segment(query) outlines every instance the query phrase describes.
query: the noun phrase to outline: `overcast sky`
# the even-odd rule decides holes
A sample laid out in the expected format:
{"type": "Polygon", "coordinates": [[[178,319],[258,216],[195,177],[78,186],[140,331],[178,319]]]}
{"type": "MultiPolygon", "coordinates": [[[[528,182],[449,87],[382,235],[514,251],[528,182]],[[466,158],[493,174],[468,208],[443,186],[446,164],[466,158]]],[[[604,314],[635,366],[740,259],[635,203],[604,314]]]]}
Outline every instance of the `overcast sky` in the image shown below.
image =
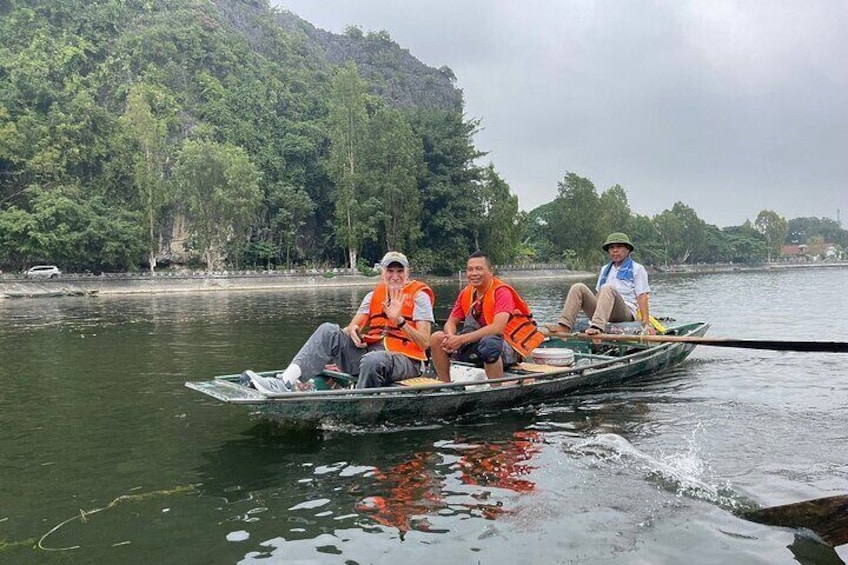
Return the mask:
{"type": "Polygon", "coordinates": [[[466,113],[483,123],[475,142],[518,196],[524,211],[552,200],[566,171],[591,179],[599,192],[619,183],[627,192],[633,212],[652,216],[680,201],[694,208],[704,221],[724,227],[755,219],[761,209],[771,209],[788,219],[801,216],[840,218],[845,226],[848,209],[848,5],[845,0],[598,0],[419,0],[271,0],[319,27],[340,34],[348,24],[359,25],[365,32],[387,30],[393,39],[427,65],[452,67],[464,92],[466,113]]]}

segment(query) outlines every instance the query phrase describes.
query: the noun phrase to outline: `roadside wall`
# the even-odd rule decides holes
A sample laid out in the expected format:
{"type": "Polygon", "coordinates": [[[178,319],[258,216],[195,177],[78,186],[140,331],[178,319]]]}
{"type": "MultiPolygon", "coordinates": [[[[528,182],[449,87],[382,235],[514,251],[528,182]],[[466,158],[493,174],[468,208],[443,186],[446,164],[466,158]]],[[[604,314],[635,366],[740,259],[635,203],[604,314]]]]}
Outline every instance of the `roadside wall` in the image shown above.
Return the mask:
{"type": "Polygon", "coordinates": [[[0,295],[7,298],[70,295],[113,294],[136,294],[215,291],[258,290],[288,288],[333,287],[344,286],[372,286],[379,279],[358,274],[337,273],[325,275],[318,273],[269,275],[258,273],[237,275],[227,274],[182,275],[68,276],[50,280],[7,279],[0,280],[0,295]]]}
{"type": "MultiPolygon", "coordinates": [[[[273,272],[162,274],[65,275],[55,279],[46,280],[4,275],[0,278],[0,298],[27,298],[57,296],[109,295],[220,291],[263,290],[353,286],[372,287],[380,280],[377,276],[368,277],[361,274],[346,271],[328,272],[273,272]]],[[[595,276],[593,274],[553,268],[540,269],[514,269],[498,270],[498,276],[507,281],[545,278],[578,279],[595,276]]],[[[460,270],[455,277],[437,277],[429,275],[412,275],[432,284],[458,282],[465,284],[464,275],[460,270]]]]}

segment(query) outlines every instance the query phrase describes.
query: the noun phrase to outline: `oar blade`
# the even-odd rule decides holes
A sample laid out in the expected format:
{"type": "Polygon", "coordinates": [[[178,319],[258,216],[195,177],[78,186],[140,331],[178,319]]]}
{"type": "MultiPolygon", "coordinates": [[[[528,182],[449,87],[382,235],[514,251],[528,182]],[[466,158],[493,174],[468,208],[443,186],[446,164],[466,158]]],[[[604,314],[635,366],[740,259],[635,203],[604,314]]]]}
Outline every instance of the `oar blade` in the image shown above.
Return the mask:
{"type": "Polygon", "coordinates": [[[776,506],[743,512],[740,516],[745,519],[763,524],[793,528],[805,528],[814,532],[826,543],[834,547],[848,543],[848,494],[835,496],[776,506]]]}
{"type": "Polygon", "coordinates": [[[808,352],[831,353],[848,353],[848,342],[820,341],[791,341],[769,340],[723,339],[703,338],[699,340],[693,340],[692,343],[698,343],[702,345],[737,348],[783,351],[808,352]]]}

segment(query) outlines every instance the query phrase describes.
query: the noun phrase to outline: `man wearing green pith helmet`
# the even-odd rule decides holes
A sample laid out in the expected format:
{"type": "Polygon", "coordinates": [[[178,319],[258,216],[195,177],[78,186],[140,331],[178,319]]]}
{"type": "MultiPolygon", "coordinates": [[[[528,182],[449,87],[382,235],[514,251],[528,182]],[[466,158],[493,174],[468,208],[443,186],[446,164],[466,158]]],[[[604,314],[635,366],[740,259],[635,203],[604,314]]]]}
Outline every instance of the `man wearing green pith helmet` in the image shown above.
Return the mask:
{"type": "Polygon", "coordinates": [[[569,289],[562,312],[555,329],[560,332],[571,332],[578,314],[582,310],[590,319],[590,326],[584,333],[591,335],[603,333],[607,322],[624,322],[640,320],[647,332],[654,333],[650,318],[649,303],[650,288],[646,268],[629,257],[634,247],[626,233],[616,232],[609,235],[602,247],[608,253],[610,261],[601,269],[596,286],[597,296],[585,284],[579,283],[575,284],[569,289]]]}

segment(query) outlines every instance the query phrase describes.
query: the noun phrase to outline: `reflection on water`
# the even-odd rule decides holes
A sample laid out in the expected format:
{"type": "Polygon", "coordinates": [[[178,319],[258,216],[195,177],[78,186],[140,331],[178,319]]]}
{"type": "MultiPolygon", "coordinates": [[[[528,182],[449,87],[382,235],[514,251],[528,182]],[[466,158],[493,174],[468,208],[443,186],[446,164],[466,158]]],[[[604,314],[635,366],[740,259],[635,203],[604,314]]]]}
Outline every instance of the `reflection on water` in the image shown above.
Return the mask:
{"type": "Polygon", "coordinates": [[[501,443],[484,443],[471,446],[464,451],[459,463],[462,482],[469,485],[488,486],[507,489],[521,493],[532,492],[535,488],[535,483],[525,478],[535,468],[528,464],[532,457],[540,451],[541,435],[538,431],[516,431],[511,438],[501,443]]]}
{"type": "Polygon", "coordinates": [[[356,505],[356,510],[365,513],[373,520],[382,525],[397,529],[402,540],[409,530],[428,532],[435,532],[425,515],[437,512],[446,507],[443,492],[444,481],[436,466],[441,459],[436,452],[419,452],[413,454],[408,460],[383,470],[377,469],[372,474],[375,483],[368,489],[372,493],[356,505]]]}
{"type": "Polygon", "coordinates": [[[262,423],[253,427],[240,438],[226,442],[203,455],[205,462],[196,469],[203,496],[219,497],[241,515],[250,515],[253,521],[262,521],[255,508],[258,500],[284,498],[299,531],[323,531],[332,524],[354,522],[360,527],[383,526],[397,532],[402,540],[407,532],[448,533],[449,528],[433,527],[429,516],[493,519],[509,511],[507,493],[529,493],[534,490],[532,458],[542,450],[543,433],[522,429],[502,437],[503,431],[491,426],[464,428],[446,441],[442,432],[410,429],[400,433],[358,435],[355,447],[350,445],[349,438],[331,432],[305,431],[291,432],[271,423],[262,423]]]}
{"type": "Polygon", "coordinates": [[[449,530],[434,529],[425,515],[438,513],[442,516],[465,515],[493,520],[508,510],[492,489],[504,489],[518,493],[528,493],[534,491],[535,483],[526,478],[533,468],[529,463],[533,455],[539,453],[540,433],[531,431],[520,431],[501,441],[487,441],[471,444],[458,442],[439,442],[432,450],[415,452],[408,460],[384,469],[375,469],[372,476],[375,482],[369,488],[372,493],[357,505],[357,510],[366,512],[375,522],[398,529],[401,539],[407,531],[413,530],[446,534],[449,530]],[[457,479],[464,485],[477,488],[450,491],[446,485],[457,479]]]}

